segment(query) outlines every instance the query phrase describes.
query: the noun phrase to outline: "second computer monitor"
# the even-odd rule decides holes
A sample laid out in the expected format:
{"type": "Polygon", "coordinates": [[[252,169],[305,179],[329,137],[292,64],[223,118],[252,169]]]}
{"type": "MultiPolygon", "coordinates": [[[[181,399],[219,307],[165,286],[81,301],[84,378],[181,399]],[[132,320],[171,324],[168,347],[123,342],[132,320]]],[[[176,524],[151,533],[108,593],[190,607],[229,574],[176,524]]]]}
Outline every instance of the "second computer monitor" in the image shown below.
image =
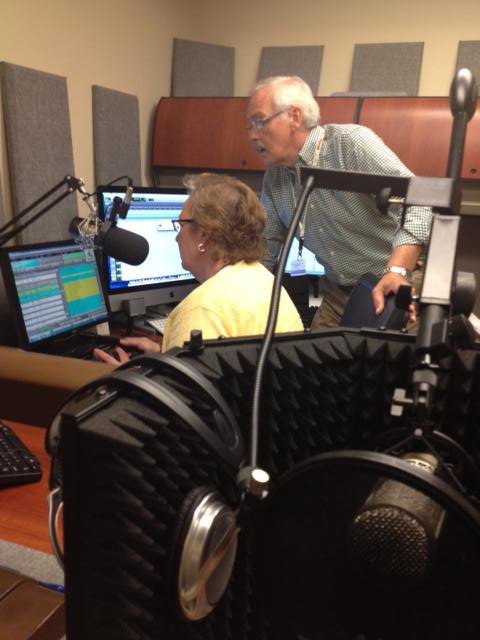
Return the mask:
{"type": "MultiPolygon", "coordinates": [[[[136,298],[142,298],[146,306],[177,302],[187,295],[197,284],[192,274],[182,267],[178,246],[175,240],[177,233],[171,221],[178,219],[188,195],[185,189],[173,188],[156,188],[134,187],[131,204],[126,218],[117,220],[117,226],[145,237],[149,244],[149,255],[141,265],[134,266],[123,263],[111,257],[105,257],[104,266],[107,290],[112,311],[121,310],[123,302],[136,298]]],[[[114,197],[124,198],[125,187],[102,186],[98,188],[99,216],[108,221],[114,197]]]]}
{"type": "Polygon", "coordinates": [[[292,276],[301,275],[323,276],[325,272],[324,267],[318,262],[314,253],[305,247],[303,247],[302,254],[301,267],[297,266],[299,262],[298,258],[299,244],[298,238],[294,237],[289,253],[285,269],[285,273],[292,276]]]}

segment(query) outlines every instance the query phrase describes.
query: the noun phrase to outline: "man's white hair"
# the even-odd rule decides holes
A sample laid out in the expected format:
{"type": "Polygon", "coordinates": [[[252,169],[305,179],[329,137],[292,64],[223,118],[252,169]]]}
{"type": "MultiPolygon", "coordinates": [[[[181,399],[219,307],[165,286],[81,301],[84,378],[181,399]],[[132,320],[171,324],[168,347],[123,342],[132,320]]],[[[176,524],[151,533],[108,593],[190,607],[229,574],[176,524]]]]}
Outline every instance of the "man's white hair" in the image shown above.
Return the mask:
{"type": "Polygon", "coordinates": [[[320,121],[320,111],[319,106],[313,95],[309,86],[304,80],[297,76],[273,76],[260,81],[256,84],[251,93],[251,96],[264,89],[271,88],[274,107],[276,111],[287,109],[294,106],[300,108],[302,115],[302,123],[308,130],[318,125],[320,121]]]}

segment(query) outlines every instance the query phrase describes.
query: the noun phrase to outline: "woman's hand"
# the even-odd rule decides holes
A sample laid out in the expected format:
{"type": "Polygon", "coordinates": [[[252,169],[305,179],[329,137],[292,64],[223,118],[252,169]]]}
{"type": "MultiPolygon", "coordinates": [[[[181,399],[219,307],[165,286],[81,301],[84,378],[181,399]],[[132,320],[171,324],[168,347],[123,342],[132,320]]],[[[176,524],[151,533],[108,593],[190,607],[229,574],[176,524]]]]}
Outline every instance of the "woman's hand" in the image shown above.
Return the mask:
{"type": "Polygon", "coordinates": [[[126,337],[119,340],[121,346],[117,346],[112,351],[117,355],[117,359],[111,354],[101,349],[95,348],[93,351],[93,355],[96,360],[117,366],[117,365],[127,363],[131,357],[128,351],[133,351],[146,353],[151,352],[160,352],[160,345],[146,337],[126,337]]]}

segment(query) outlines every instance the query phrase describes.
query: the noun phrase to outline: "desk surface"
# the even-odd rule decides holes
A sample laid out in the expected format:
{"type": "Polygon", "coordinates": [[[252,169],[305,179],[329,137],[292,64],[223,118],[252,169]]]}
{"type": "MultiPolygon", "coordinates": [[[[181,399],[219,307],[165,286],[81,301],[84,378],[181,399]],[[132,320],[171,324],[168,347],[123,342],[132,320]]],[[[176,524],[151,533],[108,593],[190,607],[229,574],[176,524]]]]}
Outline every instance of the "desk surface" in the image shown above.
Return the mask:
{"type": "Polygon", "coordinates": [[[13,428],[16,433],[25,444],[39,459],[42,469],[42,477],[39,482],[0,489],[0,539],[5,540],[45,552],[51,553],[48,531],[48,513],[47,496],[49,492],[48,485],[50,469],[50,459],[44,448],[44,440],[46,432],[44,428],[23,425],[4,420],[5,424],[13,428]]]}

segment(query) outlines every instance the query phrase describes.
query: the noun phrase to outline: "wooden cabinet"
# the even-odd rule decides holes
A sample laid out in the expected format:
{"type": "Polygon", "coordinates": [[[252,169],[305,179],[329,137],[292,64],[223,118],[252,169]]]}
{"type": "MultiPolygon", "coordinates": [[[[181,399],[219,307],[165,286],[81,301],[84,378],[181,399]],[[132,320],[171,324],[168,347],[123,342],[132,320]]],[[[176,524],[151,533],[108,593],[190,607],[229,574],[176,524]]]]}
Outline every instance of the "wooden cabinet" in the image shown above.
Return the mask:
{"type": "MultiPolygon", "coordinates": [[[[264,172],[263,163],[251,147],[245,129],[245,117],[248,101],[247,97],[233,98],[163,98],[159,101],[155,119],[153,145],[153,165],[156,169],[181,170],[213,170],[243,172],[264,172]]],[[[377,133],[384,141],[416,175],[445,177],[453,118],[447,97],[394,97],[388,98],[318,97],[322,123],[357,123],[367,126],[377,133]]],[[[468,127],[462,175],[463,180],[480,180],[480,104],[468,127]]]]}
{"type": "MultiPolygon", "coordinates": [[[[244,98],[161,98],[157,108],[154,128],[153,151],[153,166],[164,168],[201,169],[241,171],[264,171],[264,165],[250,144],[245,129],[245,117],[248,99],[244,98]]],[[[356,103],[356,98],[318,98],[322,115],[322,122],[348,123],[353,121],[356,103]]]]}
{"type": "MultiPolygon", "coordinates": [[[[416,175],[423,176],[444,177],[446,173],[453,119],[447,97],[399,97],[395,98],[365,98],[360,111],[359,123],[375,131],[384,141],[416,175]]],[[[476,113],[468,126],[462,173],[462,178],[467,180],[480,178],[480,107],[478,105],[476,113]]]]}
{"type": "Polygon", "coordinates": [[[196,169],[262,171],[264,167],[262,161],[250,146],[245,129],[245,116],[248,98],[162,98],[159,103],[156,113],[153,149],[153,167],[196,169]]]}

